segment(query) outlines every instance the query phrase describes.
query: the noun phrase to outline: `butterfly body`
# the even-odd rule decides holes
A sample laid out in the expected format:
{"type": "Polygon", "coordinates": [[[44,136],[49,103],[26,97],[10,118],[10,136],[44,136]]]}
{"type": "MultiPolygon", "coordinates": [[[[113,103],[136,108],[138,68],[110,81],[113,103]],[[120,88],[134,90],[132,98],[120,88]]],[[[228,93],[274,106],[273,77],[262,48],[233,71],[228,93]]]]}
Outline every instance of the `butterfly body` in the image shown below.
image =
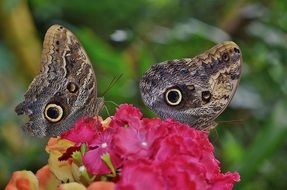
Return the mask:
{"type": "Polygon", "coordinates": [[[92,66],[88,57],[78,40],[70,31],[63,27],[58,25],[53,25],[48,30],[45,36],[41,60],[41,71],[35,78],[30,85],[28,90],[25,95],[25,101],[18,105],[15,110],[17,114],[27,114],[30,120],[24,125],[24,131],[34,136],[42,137],[45,136],[55,136],[60,134],[73,126],[74,122],[81,117],[95,116],[103,106],[103,99],[97,97],[96,78],[92,66]]]}
{"type": "Polygon", "coordinates": [[[224,42],[193,58],[187,58],[168,61],[153,65],[144,75],[140,82],[140,89],[143,101],[149,107],[162,118],[171,118],[183,122],[200,129],[205,129],[215,126],[214,120],[227,106],[231,100],[234,94],[239,82],[241,74],[242,57],[239,47],[233,42],[224,42]]]}

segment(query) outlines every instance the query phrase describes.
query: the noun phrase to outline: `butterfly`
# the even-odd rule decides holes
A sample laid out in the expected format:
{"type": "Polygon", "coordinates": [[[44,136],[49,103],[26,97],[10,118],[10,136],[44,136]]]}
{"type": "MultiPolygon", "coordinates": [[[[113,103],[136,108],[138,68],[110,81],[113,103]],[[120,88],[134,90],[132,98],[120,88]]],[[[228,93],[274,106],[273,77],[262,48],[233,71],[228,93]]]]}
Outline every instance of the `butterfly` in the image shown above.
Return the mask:
{"type": "Polygon", "coordinates": [[[235,93],[241,77],[242,59],[241,51],[238,45],[231,41],[226,41],[215,46],[199,55],[192,58],[186,58],[167,61],[153,65],[144,75],[140,82],[140,90],[142,98],[145,104],[158,115],[162,118],[172,118],[181,122],[186,123],[193,127],[203,130],[209,130],[217,125],[214,120],[223,112],[230,102],[235,93]]]}
{"type": "Polygon", "coordinates": [[[71,128],[76,120],[84,116],[94,116],[100,111],[104,103],[104,99],[97,96],[97,89],[96,76],[90,61],[85,51],[79,41],[72,32],[60,25],[53,25],[47,31],[44,39],[41,60],[41,69],[39,74],[33,80],[24,96],[26,99],[15,108],[16,114],[25,114],[29,116],[29,121],[23,127],[24,131],[30,135],[39,137],[50,136],[56,136],[71,128]]]}
{"type": "MultiPolygon", "coordinates": [[[[239,82],[241,74],[242,57],[239,47],[233,42],[224,42],[219,44],[207,51],[193,58],[180,59],[168,61],[153,65],[144,75],[140,82],[140,90],[143,102],[162,118],[171,118],[183,122],[200,129],[205,129],[210,128],[215,125],[214,120],[227,106],[231,100],[235,92],[239,82]]],[[[96,77],[90,61],[84,49],[81,45],[79,41],[72,32],[60,25],[53,25],[47,31],[44,39],[41,60],[41,68],[40,72],[33,80],[24,96],[26,99],[15,108],[17,114],[28,114],[29,120],[23,127],[24,131],[29,134],[37,137],[56,136],[71,128],[76,120],[82,117],[87,117],[97,115],[104,105],[104,101],[103,97],[97,97],[97,88],[96,77]]]]}

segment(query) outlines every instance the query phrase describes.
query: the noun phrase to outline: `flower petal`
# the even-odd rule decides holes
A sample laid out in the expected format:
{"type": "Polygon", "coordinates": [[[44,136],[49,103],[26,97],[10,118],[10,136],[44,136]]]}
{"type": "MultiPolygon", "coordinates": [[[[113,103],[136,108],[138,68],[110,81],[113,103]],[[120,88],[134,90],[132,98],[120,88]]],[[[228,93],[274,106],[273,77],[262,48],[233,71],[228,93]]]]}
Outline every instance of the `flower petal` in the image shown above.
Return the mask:
{"type": "Polygon", "coordinates": [[[100,129],[101,129],[101,123],[99,119],[94,117],[95,118],[83,118],[77,121],[74,127],[68,131],[62,134],[61,136],[63,139],[67,139],[76,143],[85,143],[89,144],[98,134],[100,129]]]}
{"type": "Polygon", "coordinates": [[[13,173],[11,178],[6,187],[5,186],[5,190],[38,190],[39,188],[38,180],[36,176],[30,171],[26,171],[24,170],[22,171],[17,171],[13,173]]]}
{"type": "Polygon", "coordinates": [[[68,183],[60,185],[57,189],[58,190],[86,190],[86,187],[83,185],[79,183],[73,182],[69,183],[68,183]]]}
{"type": "Polygon", "coordinates": [[[168,132],[166,128],[159,125],[157,121],[154,122],[155,125],[151,125],[153,124],[152,120],[145,122],[141,120],[138,120],[137,127],[131,127],[125,128],[123,127],[119,128],[114,136],[113,143],[115,147],[116,153],[127,159],[132,159],[149,158],[154,154],[156,147],[156,141],[162,139],[168,132]]]}
{"type": "Polygon", "coordinates": [[[123,104],[119,106],[114,116],[112,121],[112,125],[114,125],[114,122],[116,122],[123,127],[124,125],[129,124],[127,125],[132,125],[132,121],[133,122],[136,120],[140,120],[143,116],[139,109],[131,105],[127,104],[123,104]]]}
{"type": "Polygon", "coordinates": [[[37,171],[36,175],[39,181],[39,189],[41,190],[52,189],[56,189],[56,188],[60,183],[61,185],[61,181],[58,179],[56,177],[50,170],[48,164],[37,171]]]}
{"type": "MultiPolygon", "coordinates": [[[[99,148],[97,149],[91,150],[86,153],[83,158],[83,162],[87,169],[89,173],[96,175],[104,174],[108,174],[112,172],[111,171],[110,169],[104,161],[103,162],[102,156],[107,153],[103,150],[100,150],[99,148]]],[[[121,162],[121,161],[120,157],[116,156],[113,152],[109,153],[108,152],[111,161],[114,168],[118,168],[121,162]]]]}
{"type": "Polygon", "coordinates": [[[98,182],[94,182],[90,185],[89,186],[87,189],[88,190],[114,190],[115,188],[115,183],[111,182],[100,181],[98,182]]]}
{"type": "Polygon", "coordinates": [[[74,181],[74,179],[71,170],[71,164],[70,164],[69,160],[65,161],[59,161],[59,159],[62,155],[67,149],[68,148],[74,145],[74,143],[70,141],[65,139],[55,138],[50,138],[47,146],[46,149],[47,150],[49,154],[49,158],[48,163],[50,171],[60,180],[65,182],[68,181],[74,181]]]}
{"type": "Polygon", "coordinates": [[[59,137],[55,138],[50,138],[46,147],[46,151],[49,153],[56,152],[59,154],[65,153],[68,148],[74,146],[75,144],[74,142],[64,139],[62,139],[59,137]]]}
{"type": "Polygon", "coordinates": [[[165,185],[164,187],[165,182],[164,178],[161,176],[161,172],[158,167],[157,167],[147,160],[137,160],[135,161],[127,161],[123,168],[122,169],[122,173],[121,178],[117,185],[117,189],[122,190],[128,189],[145,190],[153,189],[160,190],[166,189],[165,185]]]}

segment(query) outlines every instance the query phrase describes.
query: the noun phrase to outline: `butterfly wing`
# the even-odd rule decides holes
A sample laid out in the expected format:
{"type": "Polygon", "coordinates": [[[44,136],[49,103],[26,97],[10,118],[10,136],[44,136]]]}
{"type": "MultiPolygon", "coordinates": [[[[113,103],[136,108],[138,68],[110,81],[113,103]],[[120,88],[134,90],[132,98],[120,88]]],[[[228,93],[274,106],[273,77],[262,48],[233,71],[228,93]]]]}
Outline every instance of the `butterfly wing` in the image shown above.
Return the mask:
{"type": "Polygon", "coordinates": [[[227,106],[231,100],[235,92],[239,82],[241,74],[242,58],[240,48],[233,42],[224,42],[193,58],[189,58],[166,61],[152,66],[144,75],[140,82],[140,89],[142,98],[145,104],[149,107],[162,118],[171,118],[188,124],[194,127],[202,129],[209,128],[213,121],[227,106]]]}
{"type": "Polygon", "coordinates": [[[24,94],[25,100],[17,106],[15,110],[17,114],[25,114],[29,116],[29,120],[23,128],[25,132],[37,137],[50,136],[54,136],[58,135],[72,127],[74,122],[81,117],[86,116],[93,116],[98,113],[103,105],[103,98],[97,98],[96,78],[90,61],[85,51],[75,36],[68,30],[62,26],[58,25],[53,25],[48,30],[45,36],[41,60],[41,71],[35,78],[30,85],[28,91],[24,94]]]}

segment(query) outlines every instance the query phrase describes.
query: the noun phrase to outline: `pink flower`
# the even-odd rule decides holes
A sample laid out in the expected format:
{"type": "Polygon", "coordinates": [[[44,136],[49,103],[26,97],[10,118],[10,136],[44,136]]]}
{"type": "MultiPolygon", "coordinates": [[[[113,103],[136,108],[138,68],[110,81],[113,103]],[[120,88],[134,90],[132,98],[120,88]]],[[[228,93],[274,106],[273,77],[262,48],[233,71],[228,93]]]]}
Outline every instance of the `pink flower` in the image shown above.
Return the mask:
{"type": "Polygon", "coordinates": [[[76,122],[74,127],[68,131],[62,134],[61,137],[62,138],[72,141],[79,144],[85,143],[90,144],[93,139],[100,133],[101,125],[100,121],[98,119],[94,118],[82,118],[76,122]]]}
{"type": "Polygon", "coordinates": [[[143,116],[139,109],[131,105],[127,104],[123,104],[121,105],[120,105],[116,112],[114,116],[114,118],[127,124],[132,120],[135,119],[141,119],[143,116]]]}
{"type": "Polygon", "coordinates": [[[218,172],[214,174],[211,180],[206,178],[206,173],[208,170],[205,165],[192,158],[193,157],[176,155],[169,159],[159,164],[159,166],[162,170],[162,176],[166,179],[167,185],[171,189],[180,189],[184,190],[195,189],[215,189],[228,190],[232,189],[234,182],[239,180],[238,173],[231,174],[233,173],[221,174],[218,170],[218,172]]]}
{"type": "MultiPolygon", "coordinates": [[[[214,148],[208,139],[208,134],[204,132],[191,128],[187,125],[171,120],[162,121],[158,119],[143,119],[139,117],[128,116],[128,126],[118,126],[118,130],[114,137],[114,142],[116,149],[126,160],[123,164],[117,189],[144,189],[148,189],[151,183],[156,185],[161,184],[156,188],[171,189],[222,189],[227,190],[232,189],[234,182],[239,181],[239,177],[238,173],[230,173],[222,174],[220,171],[219,163],[215,158],[213,152],[214,148]],[[154,180],[155,175],[160,181],[154,180]],[[159,179],[165,179],[163,182],[159,179]],[[150,174],[148,171],[152,171],[150,174]]],[[[119,119],[115,116],[112,120],[116,121],[119,119]]],[[[122,111],[120,108],[118,111],[122,111]]]]}
{"type": "Polygon", "coordinates": [[[224,174],[220,173],[215,177],[214,177],[212,181],[211,180],[210,190],[231,190],[233,187],[234,182],[239,182],[240,180],[240,176],[237,172],[231,173],[232,172],[228,172],[224,174]]]}
{"type": "Polygon", "coordinates": [[[171,189],[192,190],[198,189],[208,189],[207,186],[207,182],[206,182],[203,174],[202,174],[200,166],[197,166],[197,163],[192,161],[188,156],[175,155],[169,159],[159,163],[159,168],[160,168],[162,172],[162,176],[165,178],[166,186],[170,188],[171,189]]]}
{"type": "Polygon", "coordinates": [[[121,165],[121,160],[120,156],[116,155],[114,149],[113,151],[112,140],[114,131],[113,130],[108,128],[91,141],[90,146],[92,149],[86,152],[83,158],[83,162],[87,169],[91,174],[98,174],[96,175],[103,174],[107,174],[111,172],[109,167],[106,164],[102,158],[103,155],[107,153],[109,154],[111,161],[114,167],[119,167],[120,163],[121,165]]]}
{"type": "MultiPolygon", "coordinates": [[[[167,159],[172,155],[178,154],[183,155],[189,155],[195,158],[201,159],[204,153],[208,152],[209,154],[213,152],[213,146],[209,143],[207,134],[201,131],[198,131],[183,124],[176,122],[171,121],[167,121],[162,123],[168,130],[168,135],[164,138],[162,138],[160,142],[158,151],[155,157],[155,160],[163,160],[167,159]]],[[[213,154],[211,154],[213,157],[214,158],[213,154]]]]}
{"type": "MultiPolygon", "coordinates": [[[[188,125],[177,122],[170,119],[164,120],[157,118],[152,119],[144,118],[141,112],[136,108],[131,105],[125,104],[119,106],[114,116],[103,121],[98,117],[82,119],[76,122],[75,127],[57,138],[50,140],[46,149],[50,154],[49,167],[43,168],[37,175],[39,178],[40,186],[47,187],[58,186],[59,181],[75,181],[79,183],[72,182],[60,185],[59,189],[81,188],[86,189],[82,184],[88,185],[88,189],[142,190],[150,189],[165,190],[179,189],[182,190],[198,190],[202,189],[215,190],[231,190],[234,183],[239,181],[241,176],[236,172],[232,173],[228,172],[224,174],[220,170],[220,164],[214,155],[214,148],[208,139],[208,134],[190,127],[188,125]],[[99,180],[107,180],[111,182],[102,182],[99,180]]],[[[18,185],[18,180],[21,186],[26,187],[33,185],[34,182],[28,173],[24,175],[19,175],[19,181],[17,176],[9,183],[11,188],[18,185]]]]}
{"type": "Polygon", "coordinates": [[[138,121],[142,119],[142,114],[139,110],[139,109],[132,106],[132,105],[127,104],[123,104],[121,105],[120,105],[115,114],[110,125],[111,128],[126,127],[138,127],[138,121]]]}
{"type": "Polygon", "coordinates": [[[163,178],[161,174],[161,170],[156,166],[151,163],[153,162],[146,160],[148,159],[144,159],[140,160],[127,161],[123,169],[122,168],[121,178],[120,182],[117,185],[117,190],[150,190],[154,189],[158,190],[162,190],[166,189],[165,183],[165,179],[163,178]]]}
{"type": "MultiPolygon", "coordinates": [[[[114,135],[114,139],[113,144],[115,145],[117,153],[121,155],[123,157],[128,159],[147,158],[151,158],[151,157],[155,152],[157,147],[156,145],[158,140],[165,136],[168,133],[167,128],[162,127],[159,125],[150,126],[146,125],[145,124],[142,120],[137,119],[137,122],[131,122],[138,125],[125,128],[124,127],[118,128],[117,133],[114,135]]],[[[149,122],[152,123],[151,119],[149,122]]]]}
{"type": "Polygon", "coordinates": [[[221,173],[220,168],[219,161],[215,158],[213,145],[209,142],[207,133],[192,128],[187,125],[168,119],[164,121],[158,118],[152,119],[144,118],[140,110],[128,104],[124,104],[118,107],[116,114],[112,118],[110,117],[104,121],[99,117],[81,119],[76,122],[75,127],[58,137],[49,140],[46,150],[49,154],[49,164],[38,171],[36,175],[27,171],[15,172],[5,189],[56,189],[67,189],[110,190],[114,189],[119,190],[148,190],[152,189],[163,190],[171,190],[175,189],[186,190],[199,190],[203,189],[214,190],[231,190],[235,182],[239,181],[241,176],[236,172],[221,173]]]}

